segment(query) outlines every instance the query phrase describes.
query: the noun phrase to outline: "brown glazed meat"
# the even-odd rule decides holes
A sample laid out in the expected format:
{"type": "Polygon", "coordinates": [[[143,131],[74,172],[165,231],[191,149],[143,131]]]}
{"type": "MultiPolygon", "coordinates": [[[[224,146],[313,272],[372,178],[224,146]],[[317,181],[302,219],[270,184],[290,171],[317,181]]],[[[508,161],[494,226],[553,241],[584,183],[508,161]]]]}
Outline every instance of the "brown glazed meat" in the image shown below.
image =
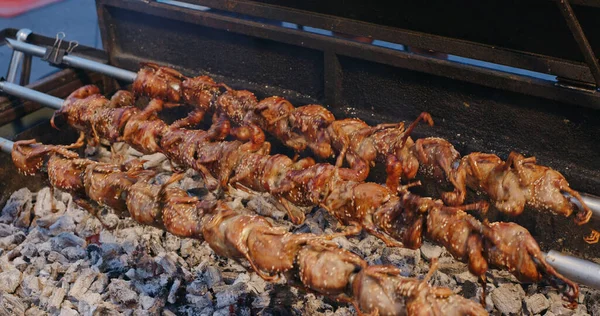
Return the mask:
{"type": "Polygon", "coordinates": [[[249,91],[236,91],[223,84],[216,84],[206,76],[188,78],[169,68],[145,63],[133,85],[155,87],[142,94],[173,101],[177,98],[168,97],[168,86],[181,86],[181,82],[190,82],[196,80],[202,84],[185,86],[180,92],[184,95],[205,94],[212,96],[220,95],[214,103],[185,99],[203,111],[213,111],[224,115],[238,125],[259,127],[279,140],[285,145],[299,152],[309,148],[317,158],[327,158],[337,156],[336,166],[341,167],[344,160],[355,173],[359,182],[365,180],[374,161],[385,163],[387,174],[386,184],[393,192],[399,187],[401,179],[408,180],[415,178],[420,165],[424,174],[440,181],[449,181],[456,189],[443,195],[444,202],[450,205],[461,205],[466,197],[466,187],[487,193],[494,206],[504,213],[515,215],[522,213],[525,206],[570,217],[576,207],[561,193],[567,193],[579,200],[584,209],[575,216],[575,222],[580,225],[587,223],[592,214],[577,192],[571,189],[562,175],[551,168],[535,165],[535,158],[525,158],[513,152],[505,163],[495,155],[476,153],[464,157],[457,165],[453,164],[461,157],[450,143],[440,138],[427,138],[414,141],[408,136],[418,121],[423,120],[432,126],[433,122],[428,113],[423,113],[405,130],[403,124],[382,124],[372,127],[357,119],[346,119],[336,120],[330,111],[319,105],[310,105],[295,107],[285,99],[278,97],[270,97],[260,101],[249,91]],[[227,91],[223,93],[216,86],[224,87],[227,91]],[[492,172],[488,167],[499,164],[492,172]],[[164,73],[171,73],[167,80],[164,73]]]}
{"type": "Polygon", "coordinates": [[[579,193],[570,188],[564,176],[558,172],[548,167],[537,165],[535,157],[526,158],[513,151],[505,162],[495,155],[482,153],[473,153],[463,157],[457,167],[449,173],[449,180],[455,187],[454,192],[449,192],[443,195],[444,201],[452,205],[458,205],[464,202],[467,187],[487,193],[497,209],[504,213],[515,216],[521,214],[526,206],[543,211],[547,211],[567,217],[571,215],[576,207],[563,193],[567,193],[578,200],[584,208],[575,216],[575,222],[579,225],[583,225],[590,220],[592,213],[591,209],[583,202],[579,193]]]}
{"type": "MultiPolygon", "coordinates": [[[[454,257],[469,264],[470,271],[483,277],[489,263],[485,256],[484,241],[484,225],[463,211],[467,209],[486,210],[483,203],[459,207],[445,207],[441,200],[420,197],[407,191],[410,185],[399,188],[398,192],[380,184],[360,182],[354,170],[323,163],[316,163],[311,159],[294,160],[281,155],[267,155],[269,148],[266,141],[259,150],[253,151],[253,147],[239,141],[218,141],[227,129],[218,118],[209,131],[191,130],[168,127],[160,137],[161,151],[176,162],[195,169],[209,178],[216,179],[221,187],[229,185],[260,192],[268,192],[278,199],[281,205],[288,213],[290,219],[296,223],[301,223],[305,216],[296,206],[321,206],[333,215],[343,224],[349,226],[343,234],[354,234],[363,230],[378,237],[389,246],[420,247],[423,236],[446,247],[454,257]]],[[[183,203],[176,213],[193,218],[195,213],[187,211],[195,202],[182,196],[183,203]]],[[[498,242],[502,244],[509,244],[513,241],[507,236],[503,236],[498,242]]],[[[241,234],[247,229],[240,226],[232,233],[241,234]]],[[[177,233],[182,234],[191,229],[187,226],[177,233]]],[[[433,164],[445,161],[432,157],[433,164]]],[[[261,269],[261,273],[269,274],[270,269],[261,269]]],[[[215,235],[219,232],[226,235],[223,230],[215,230],[215,235]]],[[[235,254],[246,252],[238,249],[235,254]]],[[[425,148],[433,148],[430,143],[425,148]]],[[[514,274],[521,273],[513,269],[514,274]]],[[[138,129],[141,133],[146,129],[138,129]]],[[[164,217],[163,224],[167,226],[164,217]]]]}
{"type": "MultiPolygon", "coordinates": [[[[370,266],[359,257],[328,242],[331,238],[340,235],[319,236],[311,234],[293,234],[280,227],[274,225],[266,218],[231,209],[224,201],[206,204],[175,186],[170,186],[181,178],[181,174],[176,174],[163,184],[156,184],[151,175],[156,173],[151,170],[139,170],[141,164],[125,165],[100,164],[89,160],[88,169],[95,165],[95,170],[101,170],[105,177],[91,177],[81,174],[87,190],[102,186],[123,189],[116,195],[108,190],[100,191],[111,196],[93,195],[88,197],[99,203],[124,204],[135,220],[162,228],[178,236],[204,239],[218,255],[247,263],[252,270],[268,281],[276,280],[284,273],[289,284],[340,300],[354,304],[359,314],[363,312],[384,315],[422,315],[421,310],[428,310],[430,315],[444,315],[446,310],[457,310],[473,315],[487,315],[486,311],[480,306],[453,293],[447,288],[430,287],[425,281],[400,277],[394,268],[386,266],[370,266]],[[131,178],[131,172],[144,172],[146,177],[131,178]],[[388,271],[389,278],[380,278],[381,271],[388,271]],[[170,209],[170,206],[184,204],[184,208],[170,209]],[[125,188],[123,179],[133,182],[125,188]],[[373,304],[373,298],[378,300],[373,304]]],[[[55,146],[42,159],[46,161],[63,147],[55,146]]],[[[31,141],[20,143],[19,146],[40,148],[44,146],[31,141]]],[[[70,155],[72,160],[83,160],[74,155],[70,155]]],[[[31,157],[18,157],[17,162],[31,157]]],[[[40,154],[30,150],[36,158],[40,154]]]]}

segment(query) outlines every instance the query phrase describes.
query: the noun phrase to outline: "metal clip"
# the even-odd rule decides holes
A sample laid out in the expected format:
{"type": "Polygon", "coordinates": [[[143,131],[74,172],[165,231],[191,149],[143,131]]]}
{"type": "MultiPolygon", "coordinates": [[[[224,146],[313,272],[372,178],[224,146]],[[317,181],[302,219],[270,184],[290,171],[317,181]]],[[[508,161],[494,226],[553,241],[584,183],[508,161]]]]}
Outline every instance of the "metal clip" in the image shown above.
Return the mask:
{"type": "MultiPolygon", "coordinates": [[[[63,32],[58,32],[54,43],[52,47],[47,47],[46,53],[42,59],[45,60],[54,65],[58,65],[62,64],[62,60],[67,50],[61,48],[63,40],[67,35],[63,32]]],[[[69,44],[69,49],[71,46],[69,44]]]]}
{"type": "Polygon", "coordinates": [[[77,41],[73,40],[74,41],[70,41],[69,44],[68,48],[66,49],[66,53],[68,54],[72,53],[73,50],[78,46],[79,46],[79,43],[77,41]]]}

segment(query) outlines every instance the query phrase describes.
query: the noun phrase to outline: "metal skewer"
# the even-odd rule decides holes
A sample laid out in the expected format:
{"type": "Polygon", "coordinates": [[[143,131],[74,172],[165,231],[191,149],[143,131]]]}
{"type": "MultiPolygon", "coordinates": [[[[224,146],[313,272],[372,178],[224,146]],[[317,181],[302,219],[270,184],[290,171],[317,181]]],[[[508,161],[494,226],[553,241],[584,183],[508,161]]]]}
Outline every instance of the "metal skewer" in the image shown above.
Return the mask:
{"type": "Polygon", "coordinates": [[[594,263],[589,261],[567,255],[551,249],[546,255],[546,261],[555,269],[569,279],[573,281],[596,289],[600,289],[600,265],[594,263]]]}
{"type": "MultiPolygon", "coordinates": [[[[122,81],[131,82],[135,80],[137,73],[126,70],[87,59],[67,54],[62,59],[64,64],[75,68],[88,70],[104,74],[122,81]]],[[[23,42],[10,39],[7,38],[8,45],[15,50],[38,57],[44,57],[47,51],[47,48],[23,42]]]]}
{"type": "MultiPolygon", "coordinates": [[[[128,82],[134,82],[137,76],[137,73],[112,66],[75,56],[65,55],[63,61],[65,64],[75,68],[83,69],[96,72],[128,82]]],[[[31,44],[6,38],[7,43],[8,41],[9,46],[16,50],[39,57],[43,57],[46,52],[46,48],[31,44]]],[[[599,219],[600,219],[600,197],[598,197],[581,193],[582,197],[586,204],[593,212],[593,217],[599,219]]],[[[581,204],[576,199],[565,193],[565,194],[578,208],[582,208],[581,204]]],[[[17,95],[26,99],[27,97],[21,95],[17,95]]],[[[4,91],[10,94],[10,92],[4,91]]]]}
{"type": "MultiPolygon", "coordinates": [[[[563,254],[552,249],[546,256],[548,263],[554,267],[558,272],[568,277],[572,280],[581,284],[598,289],[600,289],[600,265],[581,259],[563,254]]],[[[0,82],[0,91],[4,92],[40,103],[40,104],[55,108],[61,108],[63,100],[31,89],[7,82],[0,82]]],[[[13,142],[4,138],[0,138],[0,150],[6,153],[11,153],[13,146],[13,142]]]]}

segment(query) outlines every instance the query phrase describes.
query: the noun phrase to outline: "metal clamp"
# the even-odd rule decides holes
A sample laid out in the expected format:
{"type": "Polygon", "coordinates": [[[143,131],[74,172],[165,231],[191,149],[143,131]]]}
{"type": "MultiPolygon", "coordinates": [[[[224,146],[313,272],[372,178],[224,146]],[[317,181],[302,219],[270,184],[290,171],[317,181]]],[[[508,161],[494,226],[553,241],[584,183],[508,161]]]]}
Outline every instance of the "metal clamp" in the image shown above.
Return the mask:
{"type": "MultiPolygon", "coordinates": [[[[17,78],[17,74],[20,64],[22,64],[21,71],[20,81],[20,85],[25,85],[29,84],[31,69],[32,56],[24,53],[20,51],[14,50],[11,59],[6,77],[6,80],[12,83],[16,83],[17,78]]],[[[28,29],[20,29],[16,34],[16,40],[20,42],[25,42],[30,34],[32,34],[32,31],[28,29]]]]}
{"type": "Polygon", "coordinates": [[[56,39],[53,45],[47,47],[45,55],[41,59],[47,61],[52,65],[57,66],[61,65],[63,58],[66,53],[66,49],[61,49],[61,47],[63,40],[66,36],[65,32],[60,32],[56,34],[56,39]]]}
{"type": "Polygon", "coordinates": [[[80,44],[76,41],[70,41],[68,46],[66,49],[62,49],[61,47],[63,40],[66,36],[64,32],[60,32],[56,34],[56,39],[52,47],[47,47],[46,52],[42,58],[42,60],[48,61],[51,64],[55,66],[60,66],[64,63],[63,61],[64,57],[72,52],[80,44]]]}

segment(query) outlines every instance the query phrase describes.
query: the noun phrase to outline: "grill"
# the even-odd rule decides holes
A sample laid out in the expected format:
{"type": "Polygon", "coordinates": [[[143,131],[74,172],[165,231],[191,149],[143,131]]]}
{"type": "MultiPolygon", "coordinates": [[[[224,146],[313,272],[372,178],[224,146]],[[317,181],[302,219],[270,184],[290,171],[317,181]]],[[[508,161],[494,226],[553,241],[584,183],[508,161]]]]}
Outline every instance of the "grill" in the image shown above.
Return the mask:
{"type": "MultiPolygon", "coordinates": [[[[413,138],[440,137],[450,141],[463,156],[473,152],[489,152],[506,159],[511,151],[537,157],[538,163],[560,171],[568,180],[571,187],[585,193],[586,200],[596,211],[600,189],[600,152],[593,146],[600,133],[597,111],[600,107],[600,69],[595,52],[600,50],[599,20],[600,4],[593,1],[526,1],[471,3],[468,14],[461,3],[448,1],[434,5],[402,4],[404,9],[392,12],[382,5],[342,1],[322,3],[318,1],[223,1],[201,0],[170,1],[96,0],[104,51],[79,46],[68,52],[56,46],[56,39],[13,29],[2,30],[2,35],[15,50],[13,66],[23,59],[20,85],[27,84],[31,56],[43,57],[63,70],[28,87],[63,99],[84,84],[96,84],[106,93],[126,88],[135,78],[141,62],[164,64],[190,76],[207,75],[235,89],[249,89],[260,99],[273,95],[283,96],[295,105],[324,104],[338,118],[357,117],[372,125],[388,122],[411,121],[424,111],[431,114],[435,122],[433,127],[419,126],[412,133],[413,138]]],[[[53,112],[42,105],[60,108],[62,102],[22,91],[7,82],[2,82],[3,92],[33,101],[20,101],[12,96],[0,100],[0,122],[13,140],[35,138],[42,143],[55,143],[58,136],[64,144],[74,142],[77,135],[72,129],[54,130],[46,123],[53,112]]],[[[513,219],[493,210],[487,216],[492,221],[513,221],[528,229],[545,251],[553,249],[567,252],[574,256],[598,262],[600,248],[583,242],[584,229],[598,226],[597,217],[585,226],[576,226],[572,220],[542,212],[528,211],[513,219]]],[[[7,180],[0,184],[3,204],[20,187],[38,190],[47,184],[42,177],[27,177],[16,174],[9,155],[2,155],[0,173],[7,180]]],[[[564,274],[584,284],[598,283],[597,266],[551,251],[552,264],[564,274]],[[578,266],[592,269],[590,275],[577,274],[578,266]]],[[[428,184],[418,190],[422,195],[440,196],[440,185],[428,184]]],[[[375,168],[368,179],[385,183],[385,170],[375,168]]],[[[273,140],[274,152],[294,154],[273,140]]],[[[7,80],[15,82],[16,67],[11,67],[7,80]]]]}

